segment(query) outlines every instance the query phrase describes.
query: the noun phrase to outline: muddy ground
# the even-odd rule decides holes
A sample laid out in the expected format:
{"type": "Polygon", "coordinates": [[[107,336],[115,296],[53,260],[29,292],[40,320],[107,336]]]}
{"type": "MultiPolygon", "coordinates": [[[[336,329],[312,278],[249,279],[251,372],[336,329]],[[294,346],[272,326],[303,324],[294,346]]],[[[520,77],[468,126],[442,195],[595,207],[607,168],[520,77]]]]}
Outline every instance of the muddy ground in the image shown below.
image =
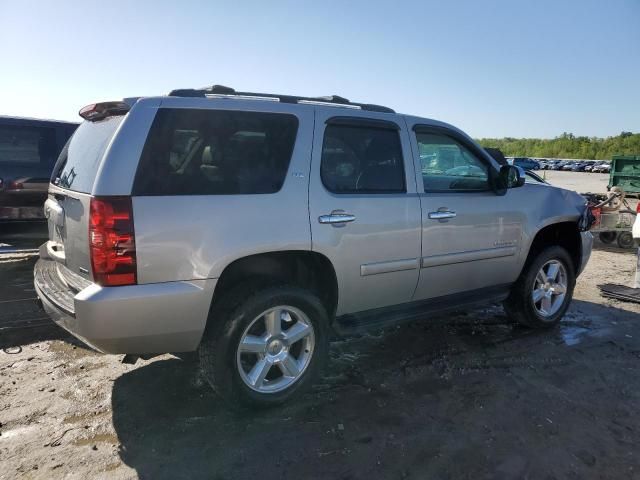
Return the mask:
{"type": "Polygon", "coordinates": [[[155,479],[204,478],[326,478],[349,479],[384,478],[532,478],[537,479],[640,478],[640,306],[600,298],[596,285],[605,281],[630,282],[635,265],[633,252],[598,249],[579,281],[572,307],[559,328],[546,332],[530,331],[510,324],[499,306],[439,319],[427,319],[383,332],[333,341],[328,373],[321,384],[297,402],[268,412],[233,412],[223,406],[202,381],[193,358],[179,359],[169,354],[132,365],[123,364],[120,356],[105,356],[90,351],[45,320],[31,302],[33,292],[30,282],[33,257],[14,255],[0,263],[0,381],[0,478],[132,478],[155,479]],[[27,328],[6,328],[21,321],[27,328]]]}

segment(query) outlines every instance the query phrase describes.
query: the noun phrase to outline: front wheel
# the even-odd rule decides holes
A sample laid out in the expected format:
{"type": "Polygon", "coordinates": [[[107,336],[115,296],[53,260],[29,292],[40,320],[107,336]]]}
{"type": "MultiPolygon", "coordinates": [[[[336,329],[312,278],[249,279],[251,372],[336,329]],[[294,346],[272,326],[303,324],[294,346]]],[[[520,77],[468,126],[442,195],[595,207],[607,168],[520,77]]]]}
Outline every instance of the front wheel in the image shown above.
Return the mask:
{"type": "Polygon", "coordinates": [[[260,407],[279,404],[308,388],[318,376],[326,359],[328,346],[328,320],[326,311],[319,299],[311,292],[292,286],[267,287],[254,292],[243,289],[230,295],[213,308],[200,348],[200,364],[205,376],[216,392],[232,405],[241,404],[260,407]]]}
{"type": "Polygon", "coordinates": [[[606,244],[610,244],[614,242],[616,240],[617,234],[615,231],[604,231],[599,233],[599,238],[602,243],[606,244]]]}
{"type": "Polygon", "coordinates": [[[574,266],[568,253],[564,248],[557,246],[551,246],[538,253],[534,260],[528,264],[513,288],[509,297],[504,303],[507,314],[523,325],[538,328],[548,328],[558,324],[570,304],[576,280],[574,266]]]}

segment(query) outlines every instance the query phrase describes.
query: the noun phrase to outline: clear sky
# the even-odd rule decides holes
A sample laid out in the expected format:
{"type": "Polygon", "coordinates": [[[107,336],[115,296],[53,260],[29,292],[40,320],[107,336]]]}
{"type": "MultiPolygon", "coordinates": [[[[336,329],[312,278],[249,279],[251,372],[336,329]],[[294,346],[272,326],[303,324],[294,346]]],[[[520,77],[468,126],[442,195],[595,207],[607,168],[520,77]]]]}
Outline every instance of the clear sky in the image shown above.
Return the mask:
{"type": "Polygon", "coordinates": [[[0,114],[78,120],[77,112],[84,104],[126,97],[165,94],[174,88],[224,84],[240,90],[308,95],[338,94],[355,101],[383,104],[399,111],[451,122],[475,137],[554,137],[565,131],[578,135],[613,136],[624,130],[640,133],[640,0],[589,0],[329,1],[188,1],[61,0],[57,1],[0,0],[0,114]]]}

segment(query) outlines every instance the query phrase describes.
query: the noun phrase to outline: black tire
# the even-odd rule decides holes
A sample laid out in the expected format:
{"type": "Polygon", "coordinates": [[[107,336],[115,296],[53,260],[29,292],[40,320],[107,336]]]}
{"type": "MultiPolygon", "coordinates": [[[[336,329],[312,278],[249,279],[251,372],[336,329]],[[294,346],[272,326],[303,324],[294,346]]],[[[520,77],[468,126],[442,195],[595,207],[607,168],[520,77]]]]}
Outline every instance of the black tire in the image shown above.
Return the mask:
{"type": "Polygon", "coordinates": [[[605,232],[600,232],[599,235],[599,239],[602,243],[606,244],[610,244],[614,242],[616,240],[617,234],[616,232],[612,231],[609,231],[605,232]]]}
{"type": "Polygon", "coordinates": [[[625,248],[625,249],[634,247],[634,239],[631,232],[626,232],[625,230],[624,232],[620,232],[617,237],[617,245],[621,248],[625,248]]]}
{"type": "Polygon", "coordinates": [[[550,328],[558,324],[565,313],[571,301],[576,279],[574,266],[570,256],[564,248],[557,246],[550,246],[539,252],[532,261],[528,262],[520,276],[512,288],[510,295],[504,303],[506,314],[522,325],[534,328],[550,328]],[[567,275],[567,286],[564,300],[558,311],[553,315],[544,317],[537,312],[532,297],[536,276],[542,267],[551,260],[556,260],[562,263],[567,275]]]}
{"type": "Polygon", "coordinates": [[[322,371],[328,355],[328,330],[329,320],[325,309],[319,298],[309,291],[293,286],[283,285],[267,287],[248,286],[233,290],[213,306],[199,350],[200,365],[205,377],[219,396],[231,406],[269,407],[280,404],[300,394],[314,383],[322,371]],[[288,305],[299,309],[307,316],[313,327],[315,342],[312,355],[307,367],[296,381],[285,390],[271,393],[262,393],[251,389],[242,379],[236,363],[236,354],[242,335],[253,320],[268,309],[281,305],[288,305]]]}

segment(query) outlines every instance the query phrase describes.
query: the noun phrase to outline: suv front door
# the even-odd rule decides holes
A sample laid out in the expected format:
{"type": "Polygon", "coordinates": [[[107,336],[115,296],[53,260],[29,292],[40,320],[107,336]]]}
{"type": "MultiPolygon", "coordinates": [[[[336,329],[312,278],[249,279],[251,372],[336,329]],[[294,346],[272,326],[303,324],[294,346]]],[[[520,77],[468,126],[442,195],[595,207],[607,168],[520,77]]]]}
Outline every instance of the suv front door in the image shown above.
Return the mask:
{"type": "Polygon", "coordinates": [[[479,292],[488,287],[504,287],[517,279],[521,267],[519,254],[525,210],[520,201],[522,196],[518,189],[509,190],[505,196],[499,196],[490,187],[490,178],[497,168],[489,157],[465,136],[452,129],[412,124],[409,120],[417,175],[416,175],[422,211],[422,251],[420,276],[414,300],[429,299],[454,294],[479,292]]]}
{"type": "Polygon", "coordinates": [[[421,216],[408,133],[390,115],[356,111],[351,114],[336,115],[336,109],[317,110],[309,190],[309,203],[313,250],[323,254],[333,263],[339,288],[337,315],[408,302],[412,299],[417,284],[420,252],[421,216]]]}

